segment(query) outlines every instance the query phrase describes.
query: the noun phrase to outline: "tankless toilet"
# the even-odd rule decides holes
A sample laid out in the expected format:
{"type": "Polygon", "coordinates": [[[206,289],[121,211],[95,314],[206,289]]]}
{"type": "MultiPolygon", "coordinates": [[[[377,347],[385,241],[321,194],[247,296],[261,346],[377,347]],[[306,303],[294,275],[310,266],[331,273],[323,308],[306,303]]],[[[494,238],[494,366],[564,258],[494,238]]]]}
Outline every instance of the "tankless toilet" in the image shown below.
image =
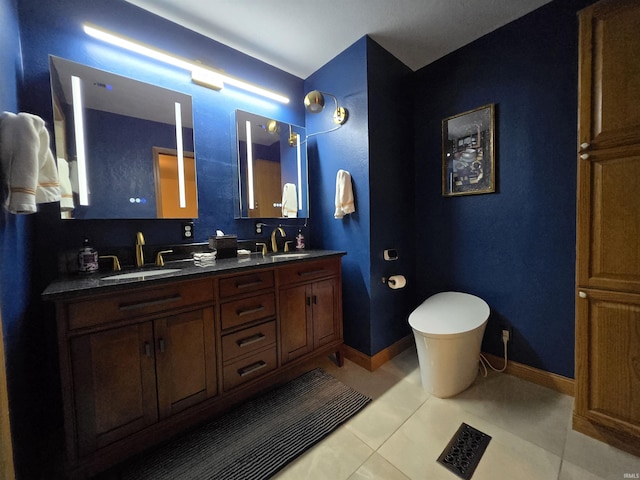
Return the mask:
{"type": "Polygon", "coordinates": [[[490,311],[489,307],[485,301],[473,295],[457,292],[443,292],[431,296],[412,312],[409,317],[409,323],[413,330],[416,343],[423,388],[432,395],[442,398],[452,397],[469,387],[476,377],[482,340],[490,311]]]}

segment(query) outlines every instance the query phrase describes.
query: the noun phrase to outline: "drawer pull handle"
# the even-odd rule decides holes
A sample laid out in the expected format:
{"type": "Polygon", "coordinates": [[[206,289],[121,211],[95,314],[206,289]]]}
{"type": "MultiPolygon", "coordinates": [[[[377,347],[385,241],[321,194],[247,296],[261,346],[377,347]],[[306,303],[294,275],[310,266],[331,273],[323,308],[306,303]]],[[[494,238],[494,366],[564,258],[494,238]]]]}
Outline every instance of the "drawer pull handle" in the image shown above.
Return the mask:
{"type": "Polygon", "coordinates": [[[161,353],[164,353],[165,351],[165,342],[163,338],[160,338],[159,341],[159,348],[161,353]]]}
{"type": "Polygon", "coordinates": [[[247,288],[257,286],[263,284],[263,280],[260,279],[255,281],[242,283],[236,283],[236,288],[239,289],[247,288]]]}
{"type": "Polygon", "coordinates": [[[154,306],[180,301],[182,299],[179,294],[173,296],[149,301],[129,304],[120,304],[119,308],[121,311],[125,311],[154,306]]]}
{"type": "Polygon", "coordinates": [[[238,347],[242,348],[247,346],[261,341],[267,338],[266,335],[262,334],[263,333],[258,333],[258,334],[242,339],[238,340],[237,343],[238,347]]]}
{"type": "Polygon", "coordinates": [[[260,305],[257,307],[245,310],[237,310],[236,313],[238,317],[248,315],[259,312],[265,309],[264,305],[260,305]]]}
{"type": "Polygon", "coordinates": [[[307,276],[316,275],[324,273],[328,270],[324,269],[316,269],[318,270],[313,270],[301,272],[298,272],[298,275],[302,277],[307,276]]]}
{"type": "Polygon", "coordinates": [[[245,376],[252,373],[257,371],[267,366],[267,363],[261,360],[253,364],[243,368],[237,370],[240,377],[245,376]]]}
{"type": "Polygon", "coordinates": [[[588,153],[584,153],[580,155],[580,158],[583,160],[585,160],[589,159],[590,155],[588,153]]]}
{"type": "Polygon", "coordinates": [[[582,143],[581,143],[580,147],[583,149],[585,149],[589,148],[590,144],[586,142],[582,143]]]}
{"type": "Polygon", "coordinates": [[[151,357],[151,347],[148,341],[144,343],[145,354],[147,357],[151,357]]]}

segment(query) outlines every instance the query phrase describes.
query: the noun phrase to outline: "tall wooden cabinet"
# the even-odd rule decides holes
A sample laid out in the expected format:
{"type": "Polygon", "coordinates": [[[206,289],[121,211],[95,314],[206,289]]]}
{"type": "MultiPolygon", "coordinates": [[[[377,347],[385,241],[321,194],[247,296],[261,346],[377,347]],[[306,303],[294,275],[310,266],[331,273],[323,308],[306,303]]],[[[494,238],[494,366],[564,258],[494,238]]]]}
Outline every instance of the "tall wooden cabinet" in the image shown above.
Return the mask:
{"type": "Polygon", "coordinates": [[[576,345],[576,394],[573,424],[575,429],[640,456],[640,192],[640,60],[640,4],[635,0],[604,0],[580,11],[579,133],[578,150],[576,345]]]}

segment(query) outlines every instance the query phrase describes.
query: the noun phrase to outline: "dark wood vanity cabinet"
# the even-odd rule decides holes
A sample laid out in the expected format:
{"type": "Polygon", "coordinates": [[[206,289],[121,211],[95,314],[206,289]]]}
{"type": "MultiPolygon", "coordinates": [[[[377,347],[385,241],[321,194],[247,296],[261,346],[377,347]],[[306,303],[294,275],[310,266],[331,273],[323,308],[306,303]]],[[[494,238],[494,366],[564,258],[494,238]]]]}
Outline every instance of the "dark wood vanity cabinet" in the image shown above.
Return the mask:
{"type": "Polygon", "coordinates": [[[96,474],[161,441],[213,416],[258,393],[292,378],[299,364],[315,356],[334,353],[341,365],[342,330],[340,255],[309,261],[291,261],[230,273],[218,272],[196,279],[181,277],[152,285],[143,282],[130,284],[128,289],[82,296],[76,294],[55,299],[57,307],[59,347],[69,477],[82,478],[96,474]]]}
{"type": "MultiPolygon", "coordinates": [[[[340,263],[332,259],[310,263],[303,263],[280,269],[278,273],[279,283],[280,327],[281,331],[280,340],[281,361],[284,364],[326,345],[342,341],[341,294],[340,263]]],[[[339,353],[338,363],[342,361],[339,353]]]]}
{"type": "Polygon", "coordinates": [[[62,351],[68,351],[68,366],[62,370],[65,385],[68,431],[67,440],[78,444],[71,453],[79,458],[85,456],[147,427],[171,415],[217,394],[217,375],[215,365],[214,311],[211,305],[213,301],[213,284],[210,280],[178,284],[158,289],[135,289],[125,293],[65,304],[61,308],[68,313],[66,325],[59,333],[62,351]],[[102,304],[108,304],[113,308],[99,309],[102,304]],[[161,308],[168,309],[172,314],[165,314],[161,308]],[[190,301],[195,301],[201,306],[195,307],[190,301]],[[95,313],[88,314],[92,307],[95,313]]]}

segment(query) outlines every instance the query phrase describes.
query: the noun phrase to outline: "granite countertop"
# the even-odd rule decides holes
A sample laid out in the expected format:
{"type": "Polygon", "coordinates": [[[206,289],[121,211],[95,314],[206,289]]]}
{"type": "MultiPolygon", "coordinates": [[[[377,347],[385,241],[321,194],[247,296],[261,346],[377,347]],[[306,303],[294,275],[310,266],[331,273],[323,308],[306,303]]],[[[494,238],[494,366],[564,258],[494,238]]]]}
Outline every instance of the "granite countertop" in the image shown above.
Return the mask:
{"type": "Polygon", "coordinates": [[[302,256],[299,252],[271,254],[264,256],[260,253],[248,255],[241,255],[236,258],[220,259],[198,265],[191,259],[166,262],[164,267],[147,266],[141,269],[125,268],[119,272],[108,272],[102,271],[87,275],[70,275],[61,277],[52,282],[42,293],[42,299],[52,301],[90,294],[123,290],[133,287],[161,284],[176,280],[187,280],[191,278],[205,277],[214,274],[230,273],[278,265],[291,262],[303,262],[328,257],[346,255],[345,251],[321,250],[306,250],[302,256]],[[132,274],[124,278],[108,279],[123,274],[132,274]],[[149,273],[163,270],[162,274],[149,273]]]}

